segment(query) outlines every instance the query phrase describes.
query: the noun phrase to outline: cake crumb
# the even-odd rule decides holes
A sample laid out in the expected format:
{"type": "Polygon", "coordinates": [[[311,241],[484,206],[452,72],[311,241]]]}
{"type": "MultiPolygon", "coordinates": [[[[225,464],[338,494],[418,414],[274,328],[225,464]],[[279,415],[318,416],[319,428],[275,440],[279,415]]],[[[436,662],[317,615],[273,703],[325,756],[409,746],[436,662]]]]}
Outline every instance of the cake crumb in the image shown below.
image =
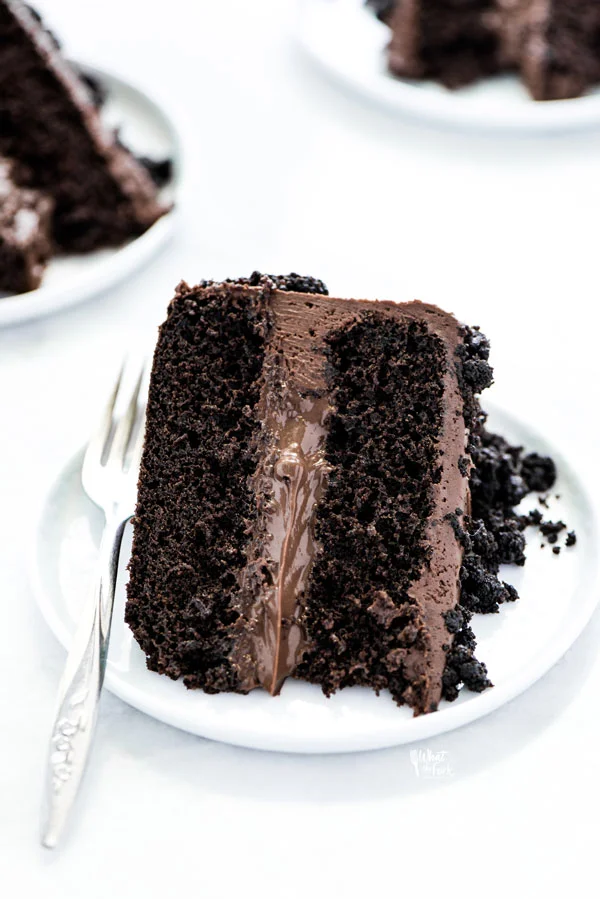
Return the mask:
{"type": "Polygon", "coordinates": [[[532,526],[538,526],[542,523],[543,519],[543,515],[538,509],[534,509],[529,513],[521,519],[523,527],[532,526]]]}
{"type": "Polygon", "coordinates": [[[558,536],[566,527],[565,523],[561,521],[556,522],[546,521],[541,523],[539,527],[540,531],[550,544],[556,544],[558,540],[558,536]]]}

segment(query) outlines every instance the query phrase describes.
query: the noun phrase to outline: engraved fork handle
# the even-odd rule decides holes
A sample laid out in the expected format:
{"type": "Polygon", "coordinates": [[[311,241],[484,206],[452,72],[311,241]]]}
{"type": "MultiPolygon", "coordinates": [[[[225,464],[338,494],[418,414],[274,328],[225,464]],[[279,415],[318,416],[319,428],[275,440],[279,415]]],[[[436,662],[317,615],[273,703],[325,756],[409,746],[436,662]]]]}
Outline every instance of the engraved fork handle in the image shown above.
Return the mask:
{"type": "Polygon", "coordinates": [[[44,809],[41,840],[44,846],[52,848],[57,844],[78,791],[93,739],[97,717],[99,699],[105,672],[120,551],[125,526],[130,516],[123,517],[114,508],[107,515],[100,548],[97,575],[89,605],[84,610],[76,631],[59,687],[57,712],[52,730],[45,776],[44,809]]]}

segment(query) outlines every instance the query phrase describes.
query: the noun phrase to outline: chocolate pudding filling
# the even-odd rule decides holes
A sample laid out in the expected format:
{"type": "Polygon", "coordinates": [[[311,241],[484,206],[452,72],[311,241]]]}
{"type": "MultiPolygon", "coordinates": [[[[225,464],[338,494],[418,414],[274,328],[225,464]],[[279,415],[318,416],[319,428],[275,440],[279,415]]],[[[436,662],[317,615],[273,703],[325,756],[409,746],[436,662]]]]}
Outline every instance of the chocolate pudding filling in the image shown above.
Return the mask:
{"type": "Polygon", "coordinates": [[[260,685],[273,694],[278,693],[286,677],[293,674],[307,648],[306,635],[301,621],[303,596],[307,588],[317,549],[314,531],[316,510],[325,490],[329,471],[324,451],[328,419],[332,411],[327,398],[302,397],[282,382],[274,392],[265,388],[261,400],[266,432],[263,456],[251,483],[262,514],[263,541],[252,547],[248,564],[241,574],[241,597],[248,607],[251,624],[246,664],[240,667],[240,675],[245,689],[260,685]],[[257,597],[254,587],[259,584],[257,597]]]}

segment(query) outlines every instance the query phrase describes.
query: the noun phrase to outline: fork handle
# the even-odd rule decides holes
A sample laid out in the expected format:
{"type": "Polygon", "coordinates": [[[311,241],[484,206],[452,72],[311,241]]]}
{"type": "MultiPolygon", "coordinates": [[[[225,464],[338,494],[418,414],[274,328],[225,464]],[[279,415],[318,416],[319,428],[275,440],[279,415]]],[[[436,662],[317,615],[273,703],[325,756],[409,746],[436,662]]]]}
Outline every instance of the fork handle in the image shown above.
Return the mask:
{"type": "Polygon", "coordinates": [[[97,717],[98,705],[105,672],[120,551],[124,530],[129,517],[124,519],[114,510],[107,515],[100,548],[97,575],[92,594],[78,624],[59,687],[57,708],[49,748],[45,776],[45,804],[42,827],[42,844],[50,849],[57,845],[78,791],[92,743],[97,717]]]}

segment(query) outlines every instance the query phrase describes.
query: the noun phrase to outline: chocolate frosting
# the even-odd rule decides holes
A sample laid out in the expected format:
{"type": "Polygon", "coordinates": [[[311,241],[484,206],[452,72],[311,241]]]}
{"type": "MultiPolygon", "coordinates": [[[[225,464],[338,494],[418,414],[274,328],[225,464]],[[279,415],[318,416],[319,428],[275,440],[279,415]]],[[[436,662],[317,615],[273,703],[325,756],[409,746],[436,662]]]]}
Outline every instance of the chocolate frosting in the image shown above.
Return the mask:
{"type": "Polygon", "coordinates": [[[390,69],[397,74],[412,77],[421,77],[424,73],[424,67],[419,58],[420,40],[420,0],[403,0],[397,4],[391,16],[389,23],[392,30],[392,37],[389,47],[389,59],[390,69]]]}
{"type": "Polygon", "coordinates": [[[445,622],[445,614],[456,607],[460,598],[459,576],[463,557],[463,548],[457,538],[449,516],[457,513],[470,514],[470,500],[468,475],[461,474],[458,460],[466,455],[467,435],[463,413],[463,400],[457,377],[454,355],[459,342],[459,334],[456,325],[444,328],[443,336],[448,350],[448,362],[444,376],[444,408],[441,439],[442,447],[440,483],[434,487],[433,508],[426,528],[425,539],[434,549],[429,566],[424,569],[419,579],[408,589],[408,595],[419,607],[423,624],[428,634],[428,651],[425,658],[413,649],[407,649],[404,664],[406,675],[412,679],[418,674],[425,674],[426,684],[422,705],[428,712],[436,709],[442,694],[442,678],[448,646],[452,643],[445,622]]]}
{"type": "Polygon", "coordinates": [[[459,325],[454,317],[433,306],[415,302],[406,304],[361,300],[347,300],[272,290],[268,299],[272,315],[261,400],[256,413],[263,425],[257,448],[258,465],[250,486],[257,500],[257,521],[247,556],[248,562],[240,577],[239,636],[232,659],[239,672],[243,690],[261,685],[275,695],[286,677],[292,675],[308,646],[302,621],[303,601],[310,579],[311,568],[320,549],[314,534],[315,509],[327,486],[329,469],[324,452],[332,401],[327,391],[325,344],[327,334],[349,324],[367,312],[377,311],[404,321],[421,320],[442,340],[448,354],[444,379],[444,413],[440,444],[442,450],[440,482],[434,486],[433,509],[424,537],[433,549],[430,565],[410,587],[409,596],[416,605],[427,650],[401,650],[407,678],[426,678],[426,706],[434,709],[440,698],[446,652],[452,641],[443,617],[459,600],[459,575],[463,552],[447,515],[469,508],[468,474],[461,473],[458,460],[465,455],[467,437],[456,365],[455,352],[461,340],[459,325]]]}

